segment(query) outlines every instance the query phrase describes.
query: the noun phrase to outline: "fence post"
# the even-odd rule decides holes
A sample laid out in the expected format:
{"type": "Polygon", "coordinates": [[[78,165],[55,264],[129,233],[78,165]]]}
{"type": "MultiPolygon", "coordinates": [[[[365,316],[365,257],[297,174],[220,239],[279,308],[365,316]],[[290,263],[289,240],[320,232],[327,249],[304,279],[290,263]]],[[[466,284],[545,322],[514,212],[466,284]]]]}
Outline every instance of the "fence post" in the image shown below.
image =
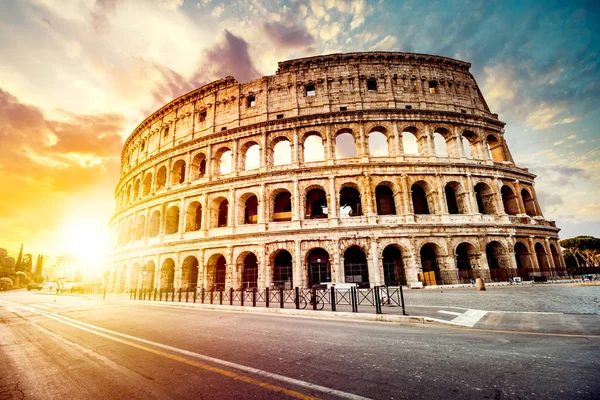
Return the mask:
{"type": "Polygon", "coordinates": [[[297,287],[295,287],[295,298],[294,300],[296,309],[299,309],[299,288],[297,287]]]}
{"type": "Polygon", "coordinates": [[[266,308],[269,308],[270,298],[270,290],[268,286],[266,289],[266,300],[265,298],[266,304],[266,308]]]}
{"type": "Polygon", "coordinates": [[[399,285],[399,294],[400,296],[402,309],[403,315],[406,315],[405,308],[404,296],[403,295],[402,285],[399,285]]]}
{"type": "Polygon", "coordinates": [[[185,299],[187,304],[189,301],[189,290],[186,288],[185,292],[186,294],[185,299]]]}
{"type": "Polygon", "coordinates": [[[196,303],[197,297],[197,288],[198,287],[194,288],[193,297],[193,302],[196,303]]]}
{"type": "Polygon", "coordinates": [[[245,293],[243,285],[240,292],[241,296],[240,302],[241,300],[241,306],[244,306],[244,301],[245,293]]]}
{"type": "Polygon", "coordinates": [[[176,301],[175,300],[175,290],[173,285],[172,290],[172,302],[176,301]]]}
{"type": "Polygon", "coordinates": [[[376,314],[382,314],[381,299],[380,286],[375,286],[374,289],[375,304],[376,310],[376,314]]]}
{"type": "Polygon", "coordinates": [[[233,305],[233,287],[230,287],[229,292],[230,301],[230,305],[233,305]]]}
{"type": "Polygon", "coordinates": [[[335,312],[336,310],[336,298],[335,285],[332,285],[331,288],[331,302],[330,300],[331,306],[331,311],[335,312]]]}
{"type": "Polygon", "coordinates": [[[156,287],[154,290],[154,301],[156,301],[158,289],[156,287]]]}
{"type": "Polygon", "coordinates": [[[279,296],[280,304],[280,308],[284,308],[284,302],[283,291],[284,291],[283,287],[280,287],[279,290],[279,296]]]}
{"type": "Polygon", "coordinates": [[[351,298],[352,312],[358,312],[357,296],[356,291],[356,287],[351,287],[351,298]]]}
{"type": "Polygon", "coordinates": [[[220,289],[219,292],[219,301],[220,303],[218,304],[222,305],[223,303],[223,289],[220,289]]]}
{"type": "Polygon", "coordinates": [[[210,291],[210,304],[213,304],[214,289],[210,291]]]}
{"type": "Polygon", "coordinates": [[[257,288],[255,287],[253,287],[252,296],[252,307],[256,307],[257,288]]]}
{"type": "Polygon", "coordinates": [[[205,300],[205,289],[206,288],[202,287],[201,292],[201,303],[204,304],[205,300]]]}
{"type": "Polygon", "coordinates": [[[311,290],[311,298],[312,306],[313,310],[317,311],[317,300],[316,289],[314,286],[311,290]]]}

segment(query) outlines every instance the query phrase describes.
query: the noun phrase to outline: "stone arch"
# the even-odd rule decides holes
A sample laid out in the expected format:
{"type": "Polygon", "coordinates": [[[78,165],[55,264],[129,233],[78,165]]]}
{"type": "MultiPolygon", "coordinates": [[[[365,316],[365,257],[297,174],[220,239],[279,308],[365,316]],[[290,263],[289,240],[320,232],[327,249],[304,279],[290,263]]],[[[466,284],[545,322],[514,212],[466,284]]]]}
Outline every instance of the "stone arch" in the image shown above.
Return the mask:
{"type": "Polygon", "coordinates": [[[312,287],[312,285],[331,282],[331,271],[330,258],[329,253],[324,249],[319,247],[317,248],[313,248],[306,253],[308,283],[308,287],[312,287]]]}
{"type": "Polygon", "coordinates": [[[342,129],[337,131],[335,135],[335,159],[352,158],[357,157],[358,153],[355,138],[351,129],[342,129]]]}
{"type": "Polygon", "coordinates": [[[501,140],[496,135],[489,133],[486,138],[487,147],[490,158],[497,162],[507,161],[504,152],[504,147],[501,140]]]}
{"type": "Polygon", "coordinates": [[[475,185],[474,189],[476,197],[478,208],[478,212],[481,214],[498,214],[498,210],[496,204],[496,196],[493,190],[486,183],[480,182],[475,185]]]}
{"type": "Polygon", "coordinates": [[[141,288],[145,290],[148,289],[154,289],[154,279],[156,271],[156,267],[154,261],[149,261],[145,264],[141,270],[142,278],[142,283],[141,288]]]}
{"type": "Polygon", "coordinates": [[[399,245],[390,244],[384,248],[382,256],[384,279],[385,286],[394,286],[405,285],[407,284],[405,267],[404,265],[402,251],[399,245]]]}
{"type": "Polygon", "coordinates": [[[475,276],[473,272],[478,266],[478,262],[480,254],[476,247],[472,244],[468,242],[460,242],[455,250],[456,264],[459,278],[461,282],[470,283],[475,276]]]}
{"type": "Polygon", "coordinates": [[[272,160],[269,161],[275,166],[282,165],[292,164],[292,156],[291,143],[288,137],[284,136],[280,136],[273,139],[272,144],[272,160]]]}
{"type": "Polygon", "coordinates": [[[237,223],[238,225],[251,224],[258,224],[258,206],[259,204],[257,195],[253,192],[246,192],[239,197],[236,203],[238,219],[237,223]]]}
{"type": "Polygon", "coordinates": [[[214,169],[213,174],[215,175],[228,174],[233,172],[233,154],[231,149],[227,146],[223,146],[216,151],[213,158],[214,162],[214,169]]]}
{"type": "Polygon", "coordinates": [[[135,221],[133,216],[131,216],[128,220],[126,228],[125,238],[125,242],[129,242],[133,240],[135,231],[135,221]]]}
{"type": "Polygon", "coordinates": [[[344,251],[343,258],[344,274],[346,283],[355,283],[360,287],[369,287],[369,275],[367,258],[364,250],[358,246],[352,245],[344,251]]]}
{"type": "Polygon", "coordinates": [[[387,182],[382,182],[375,187],[375,195],[377,214],[380,215],[397,215],[397,209],[394,192],[391,183],[387,182]]]}
{"type": "Polygon", "coordinates": [[[142,195],[145,196],[150,194],[151,193],[153,176],[151,172],[147,172],[144,178],[142,188],[142,195]]]}
{"type": "Polygon", "coordinates": [[[177,233],[179,230],[179,223],[180,211],[178,206],[171,206],[168,210],[166,215],[165,228],[165,233],[166,235],[177,233]]]}
{"type": "Polygon", "coordinates": [[[562,268],[561,257],[554,244],[550,243],[550,251],[552,258],[555,270],[562,270],[562,268]]]}
{"type": "Polygon", "coordinates": [[[432,186],[428,182],[421,180],[414,183],[411,187],[411,196],[414,214],[435,214],[436,208],[435,197],[435,193],[432,186]]]}
{"type": "Polygon", "coordinates": [[[464,154],[466,158],[471,159],[476,158],[477,153],[476,146],[477,141],[479,140],[477,135],[474,131],[466,130],[462,132],[461,139],[461,145],[463,150],[463,154],[464,154]]]}
{"type": "Polygon", "coordinates": [[[486,246],[486,256],[490,274],[491,281],[508,281],[510,277],[509,271],[511,268],[508,251],[504,245],[500,241],[492,240],[486,246]]]}
{"type": "Polygon", "coordinates": [[[273,209],[271,220],[275,222],[287,221],[291,221],[292,217],[292,197],[290,192],[285,189],[280,189],[272,192],[273,200],[272,202],[273,206],[272,211],[273,209]]]}
{"type": "Polygon", "coordinates": [[[356,184],[350,183],[344,183],[341,187],[339,194],[340,216],[341,217],[362,216],[363,214],[361,198],[361,193],[356,184]]]}
{"type": "Polygon", "coordinates": [[[172,168],[171,173],[171,185],[173,185],[180,184],[185,182],[185,177],[186,163],[184,160],[180,159],[176,161],[175,161],[172,168]]]}
{"type": "Polygon", "coordinates": [[[448,147],[448,141],[450,140],[451,136],[450,132],[444,128],[437,128],[433,133],[434,154],[438,157],[449,157],[450,153],[448,147]]]}
{"type": "Polygon", "coordinates": [[[150,237],[154,237],[158,236],[160,232],[160,228],[161,214],[159,210],[154,210],[151,215],[149,226],[149,231],[148,236],[150,237]]]}
{"type": "Polygon", "coordinates": [[[538,215],[536,208],[535,202],[529,191],[527,189],[523,188],[521,191],[521,195],[522,199],[525,209],[527,215],[533,217],[538,215]]]}
{"type": "Polygon", "coordinates": [[[191,179],[194,180],[202,178],[206,175],[206,166],[207,160],[206,156],[203,152],[199,152],[194,155],[192,160],[191,169],[191,179]]]}
{"type": "Polygon", "coordinates": [[[172,290],[174,287],[175,268],[175,264],[172,258],[168,258],[163,261],[160,272],[160,289],[168,291],[172,290]]]}
{"type": "Polygon", "coordinates": [[[188,205],[186,215],[186,231],[199,231],[202,227],[202,207],[199,201],[193,201],[188,205]]]}
{"type": "Polygon", "coordinates": [[[306,162],[322,161],[325,160],[325,149],[322,137],[320,133],[315,131],[312,131],[305,134],[303,138],[302,144],[303,148],[303,161],[306,162]]]}
{"type": "Polygon", "coordinates": [[[517,265],[518,272],[521,277],[525,279],[529,279],[529,272],[533,269],[533,265],[530,252],[527,245],[522,242],[518,241],[515,244],[514,249],[515,257],[517,265]]]}
{"type": "Polygon", "coordinates": [[[534,247],[535,252],[540,271],[542,275],[547,276],[549,275],[551,271],[546,250],[542,243],[537,242],[534,247]]]}
{"type": "Polygon", "coordinates": [[[444,189],[446,201],[447,206],[449,214],[469,214],[468,194],[461,183],[455,181],[451,181],[446,184],[444,189]]]}
{"type": "Polygon", "coordinates": [[[128,205],[131,199],[131,193],[132,187],[130,183],[127,186],[125,194],[125,203],[128,205]]]}
{"type": "Polygon", "coordinates": [[[326,190],[325,192],[324,188],[318,185],[312,185],[306,190],[305,199],[305,218],[309,219],[326,218],[328,217],[328,204],[326,190]]]}
{"type": "Polygon", "coordinates": [[[165,165],[163,165],[159,167],[159,168],[156,175],[156,191],[160,190],[164,188],[166,184],[167,174],[167,169],[165,165]]]}
{"type": "Polygon", "coordinates": [[[209,259],[207,265],[206,274],[206,280],[209,290],[224,290],[226,285],[227,277],[227,262],[225,256],[219,253],[214,253],[209,259]]]}
{"type": "Polygon", "coordinates": [[[238,269],[241,275],[241,287],[246,289],[257,288],[258,286],[258,259],[255,253],[246,251],[239,255],[237,265],[238,265],[238,269]]]}
{"type": "Polygon", "coordinates": [[[197,286],[198,278],[199,266],[198,259],[194,256],[189,256],[184,259],[182,264],[182,268],[181,287],[187,290],[195,290],[197,286]]]}
{"type": "Polygon", "coordinates": [[[141,181],[138,177],[135,181],[133,191],[133,199],[136,200],[140,198],[141,192],[141,181]]]}
{"type": "Polygon", "coordinates": [[[118,293],[122,293],[125,291],[125,287],[127,275],[127,265],[123,264],[120,269],[119,274],[119,284],[117,290],[118,293]]]}
{"type": "Polygon", "coordinates": [[[135,237],[136,241],[144,238],[146,225],[146,218],[144,215],[140,215],[137,220],[136,226],[135,237]]]}
{"type": "Polygon", "coordinates": [[[250,140],[242,145],[239,153],[239,157],[240,169],[246,171],[252,170],[260,168],[260,147],[258,143],[252,140],[250,140]]]}
{"type": "Polygon", "coordinates": [[[284,288],[289,289],[293,288],[294,281],[293,272],[293,259],[291,253],[285,249],[281,249],[276,251],[271,255],[273,268],[272,273],[272,282],[274,286],[279,287],[283,286],[284,288]]]}
{"type": "Polygon", "coordinates": [[[418,130],[414,127],[410,126],[406,127],[402,130],[402,142],[404,151],[404,155],[421,155],[421,150],[419,146],[418,137],[418,130]]]}
{"type": "Polygon", "coordinates": [[[134,262],[132,266],[131,270],[129,273],[129,289],[132,290],[137,289],[137,288],[139,284],[140,266],[138,262],[134,262]]]}
{"type": "Polygon", "coordinates": [[[391,155],[390,147],[390,143],[389,136],[387,136],[382,132],[376,129],[374,129],[369,133],[368,138],[369,151],[369,155],[373,157],[385,157],[391,155]]]}
{"type": "Polygon", "coordinates": [[[512,188],[506,184],[501,187],[501,194],[505,213],[509,215],[515,215],[519,214],[519,210],[518,205],[517,198],[512,188]]]}
{"type": "Polygon", "coordinates": [[[440,272],[441,266],[442,249],[435,243],[428,242],[421,246],[420,251],[421,268],[423,273],[423,280],[425,285],[434,285],[438,283],[443,283],[440,272]]]}
{"type": "Polygon", "coordinates": [[[210,204],[210,212],[209,216],[210,226],[212,228],[224,227],[228,226],[229,208],[229,203],[228,199],[222,196],[217,196],[210,204]]]}

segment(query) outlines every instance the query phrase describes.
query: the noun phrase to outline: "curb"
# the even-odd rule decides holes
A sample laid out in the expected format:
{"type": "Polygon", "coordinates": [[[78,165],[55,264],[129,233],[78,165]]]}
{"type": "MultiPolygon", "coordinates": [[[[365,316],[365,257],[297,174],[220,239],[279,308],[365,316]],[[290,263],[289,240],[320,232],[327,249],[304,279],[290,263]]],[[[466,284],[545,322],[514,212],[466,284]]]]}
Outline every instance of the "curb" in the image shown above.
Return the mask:
{"type": "Polygon", "coordinates": [[[452,322],[429,317],[386,314],[379,314],[343,312],[324,311],[289,309],[257,307],[246,307],[238,306],[172,302],[139,300],[128,300],[130,303],[167,306],[168,307],[212,310],[260,314],[264,314],[288,316],[299,316],[305,318],[336,320],[345,320],[396,323],[423,324],[439,324],[456,326],[457,324],[452,322]]]}

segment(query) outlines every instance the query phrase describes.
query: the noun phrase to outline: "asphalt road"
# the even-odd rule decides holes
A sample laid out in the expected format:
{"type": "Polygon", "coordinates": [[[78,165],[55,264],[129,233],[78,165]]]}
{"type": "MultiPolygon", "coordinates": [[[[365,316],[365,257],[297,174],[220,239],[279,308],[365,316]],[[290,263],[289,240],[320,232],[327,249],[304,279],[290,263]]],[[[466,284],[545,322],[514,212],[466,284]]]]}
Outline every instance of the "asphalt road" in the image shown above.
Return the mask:
{"type": "Polygon", "coordinates": [[[319,398],[434,399],[438,398],[483,399],[533,398],[538,399],[598,399],[600,395],[600,336],[482,330],[442,326],[333,321],[292,317],[169,307],[118,300],[89,299],[85,297],[44,295],[38,293],[11,292],[0,294],[0,399],[138,399],[319,398]]]}

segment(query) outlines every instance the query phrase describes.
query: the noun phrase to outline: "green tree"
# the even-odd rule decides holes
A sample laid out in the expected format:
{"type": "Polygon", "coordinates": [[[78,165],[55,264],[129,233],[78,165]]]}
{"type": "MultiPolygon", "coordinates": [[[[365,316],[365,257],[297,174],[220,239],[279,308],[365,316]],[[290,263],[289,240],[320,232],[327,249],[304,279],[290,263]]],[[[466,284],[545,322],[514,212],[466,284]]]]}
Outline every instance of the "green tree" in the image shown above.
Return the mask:
{"type": "Polygon", "coordinates": [[[595,266],[600,264],[600,239],[590,236],[578,236],[578,237],[562,240],[560,241],[560,245],[567,250],[564,257],[573,256],[576,262],[578,268],[581,268],[580,259],[587,267],[595,266]]]}
{"type": "Polygon", "coordinates": [[[15,267],[16,272],[17,271],[21,271],[23,270],[22,267],[23,249],[23,244],[22,244],[18,255],[15,267]]]}
{"type": "Polygon", "coordinates": [[[34,281],[39,282],[37,283],[43,282],[44,279],[42,274],[43,268],[43,261],[44,259],[42,255],[38,255],[38,256],[35,268],[34,275],[34,281]]]}
{"type": "Polygon", "coordinates": [[[22,270],[24,272],[28,275],[31,275],[33,266],[32,259],[32,254],[28,253],[23,255],[22,264],[23,265],[22,270]]]}
{"type": "Polygon", "coordinates": [[[0,248],[0,277],[5,277],[14,276],[15,270],[15,259],[9,256],[7,250],[3,248],[0,248]]]}

